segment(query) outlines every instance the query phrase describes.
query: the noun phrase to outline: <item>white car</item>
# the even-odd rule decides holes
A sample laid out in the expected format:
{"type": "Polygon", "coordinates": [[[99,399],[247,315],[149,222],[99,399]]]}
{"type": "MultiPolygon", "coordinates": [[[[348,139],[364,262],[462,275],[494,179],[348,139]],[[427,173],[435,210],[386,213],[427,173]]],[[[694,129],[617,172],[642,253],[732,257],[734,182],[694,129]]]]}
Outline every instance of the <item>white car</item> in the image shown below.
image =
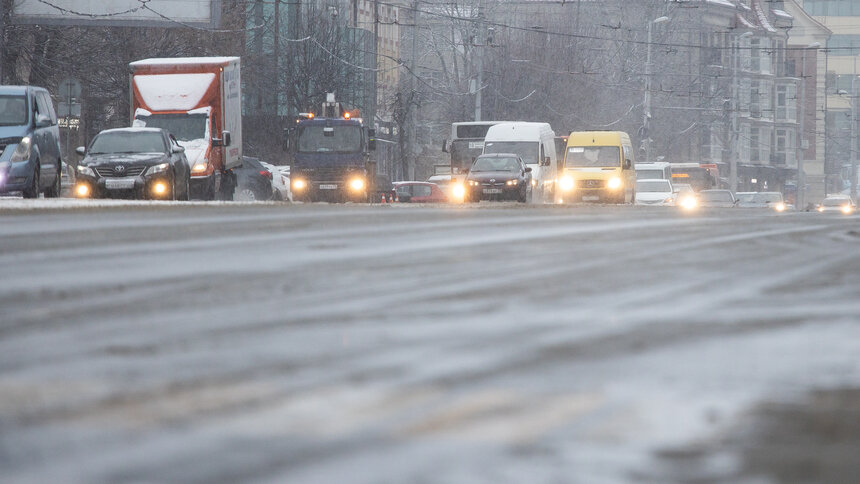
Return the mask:
{"type": "Polygon", "coordinates": [[[857,208],[850,197],[840,196],[836,196],[825,198],[816,209],[817,211],[822,213],[829,212],[836,212],[848,215],[853,214],[857,208]]]}
{"type": "Polygon", "coordinates": [[[272,173],[272,184],[274,200],[279,201],[292,201],[292,198],[290,190],[290,166],[276,166],[266,162],[261,162],[262,165],[272,173]]]}
{"type": "Polygon", "coordinates": [[[671,182],[666,179],[645,179],[641,180],[636,180],[636,190],[635,205],[664,206],[673,206],[675,201],[675,196],[671,182]]]}

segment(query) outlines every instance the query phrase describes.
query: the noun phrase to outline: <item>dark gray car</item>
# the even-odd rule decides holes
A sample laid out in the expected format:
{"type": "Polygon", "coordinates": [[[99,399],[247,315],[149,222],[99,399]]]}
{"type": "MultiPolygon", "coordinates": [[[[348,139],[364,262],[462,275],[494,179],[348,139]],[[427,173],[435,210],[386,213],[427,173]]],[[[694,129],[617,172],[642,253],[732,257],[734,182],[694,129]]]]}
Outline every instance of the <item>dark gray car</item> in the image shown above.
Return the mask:
{"type": "Polygon", "coordinates": [[[75,195],[79,197],[141,198],[148,199],[187,200],[189,195],[190,170],[183,149],[168,132],[159,128],[123,128],[102,131],[92,141],[86,151],[83,146],[76,149],[78,153],[85,156],[77,165],[75,195]]]}
{"type": "Polygon", "coordinates": [[[0,193],[21,192],[25,198],[37,198],[41,192],[47,197],[56,197],[60,195],[61,187],[61,157],[58,122],[51,98],[47,90],[32,86],[0,86],[0,193]]]}

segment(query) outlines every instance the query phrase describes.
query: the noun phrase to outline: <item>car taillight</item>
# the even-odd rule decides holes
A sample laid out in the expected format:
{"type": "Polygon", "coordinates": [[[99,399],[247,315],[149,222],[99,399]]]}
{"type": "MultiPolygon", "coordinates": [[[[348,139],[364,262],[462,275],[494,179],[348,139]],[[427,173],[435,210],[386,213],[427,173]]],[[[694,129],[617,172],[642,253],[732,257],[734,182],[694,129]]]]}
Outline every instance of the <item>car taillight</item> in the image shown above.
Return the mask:
{"type": "Polygon", "coordinates": [[[272,173],[266,170],[261,170],[259,173],[263,176],[270,180],[272,180],[272,173]]]}

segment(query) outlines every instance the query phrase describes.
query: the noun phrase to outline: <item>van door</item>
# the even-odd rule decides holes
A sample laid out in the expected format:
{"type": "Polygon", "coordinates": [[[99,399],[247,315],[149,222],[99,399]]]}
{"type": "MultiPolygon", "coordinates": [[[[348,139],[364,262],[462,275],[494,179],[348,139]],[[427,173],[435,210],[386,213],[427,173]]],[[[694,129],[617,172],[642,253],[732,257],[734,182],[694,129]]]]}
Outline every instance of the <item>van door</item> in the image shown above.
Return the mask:
{"type": "Polygon", "coordinates": [[[38,91],[34,93],[35,102],[34,129],[34,143],[38,146],[40,169],[40,184],[51,183],[58,173],[59,147],[57,142],[58,136],[58,129],[56,125],[55,116],[52,119],[52,113],[51,104],[45,92],[38,91]],[[41,127],[37,126],[39,116],[45,116],[51,121],[49,125],[41,127]]]}

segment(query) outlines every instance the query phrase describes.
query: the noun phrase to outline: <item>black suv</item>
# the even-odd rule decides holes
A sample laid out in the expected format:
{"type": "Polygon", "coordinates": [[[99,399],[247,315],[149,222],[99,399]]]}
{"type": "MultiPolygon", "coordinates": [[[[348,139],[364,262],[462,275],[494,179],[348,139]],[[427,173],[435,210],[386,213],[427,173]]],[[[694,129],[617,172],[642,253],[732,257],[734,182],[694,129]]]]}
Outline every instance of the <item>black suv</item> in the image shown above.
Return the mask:
{"type": "Polygon", "coordinates": [[[526,166],[517,154],[485,154],[478,157],[472,165],[465,180],[465,201],[494,200],[516,200],[520,202],[531,201],[532,196],[531,175],[532,168],[526,166]]]}
{"type": "Polygon", "coordinates": [[[184,150],[168,132],[159,128],[122,128],[102,131],[91,142],[88,149],[77,147],[77,153],[85,156],[77,166],[74,194],[80,198],[103,197],[188,200],[189,192],[190,172],[184,150]]]}
{"type": "Polygon", "coordinates": [[[15,192],[22,192],[25,198],[37,198],[41,192],[47,197],[59,197],[61,189],[61,157],[58,122],[50,95],[46,89],[32,86],[0,86],[0,194],[15,192]]]}

